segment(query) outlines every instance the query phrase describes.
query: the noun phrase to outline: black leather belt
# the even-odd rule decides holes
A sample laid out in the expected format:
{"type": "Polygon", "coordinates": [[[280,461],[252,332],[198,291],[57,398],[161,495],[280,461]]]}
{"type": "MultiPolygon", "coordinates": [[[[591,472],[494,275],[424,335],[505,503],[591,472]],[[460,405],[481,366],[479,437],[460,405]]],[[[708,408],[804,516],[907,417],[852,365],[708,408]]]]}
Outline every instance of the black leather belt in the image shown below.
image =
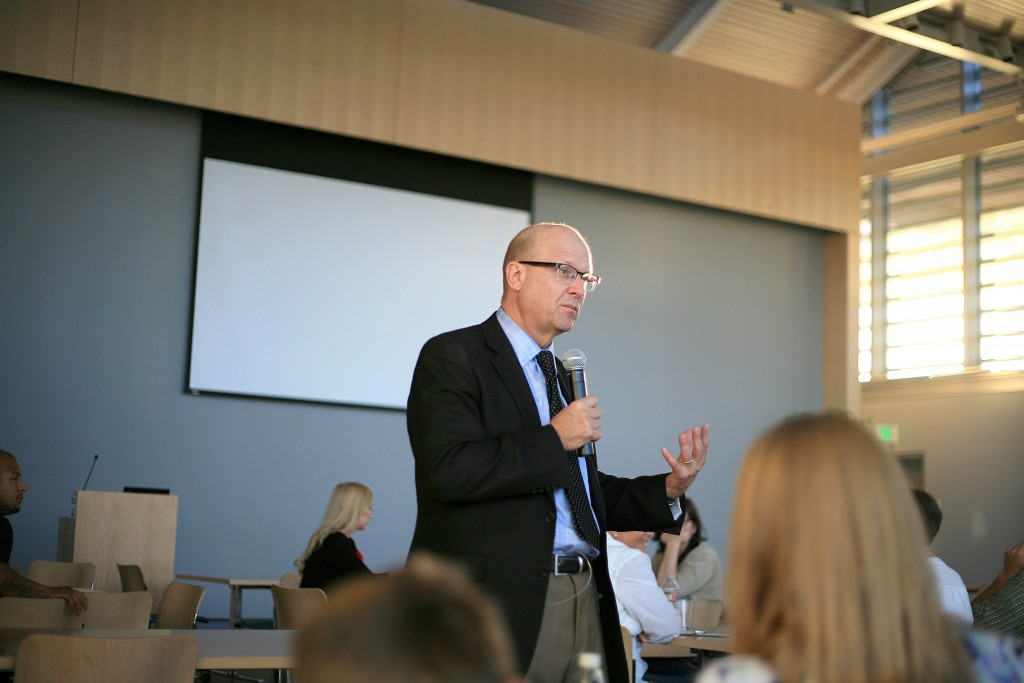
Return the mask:
{"type": "Polygon", "coordinates": [[[554,575],[577,574],[585,572],[590,569],[589,562],[585,556],[576,553],[566,554],[554,553],[552,559],[552,572],[554,575]]]}

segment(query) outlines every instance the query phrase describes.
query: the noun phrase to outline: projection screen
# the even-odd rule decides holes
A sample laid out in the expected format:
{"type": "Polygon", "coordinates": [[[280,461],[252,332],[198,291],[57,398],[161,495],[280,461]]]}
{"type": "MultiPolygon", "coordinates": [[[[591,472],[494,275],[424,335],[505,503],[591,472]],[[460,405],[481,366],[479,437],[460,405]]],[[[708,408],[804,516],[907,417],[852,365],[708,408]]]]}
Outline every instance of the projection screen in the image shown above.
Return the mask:
{"type": "Polygon", "coordinates": [[[204,159],[188,388],[193,393],[209,392],[404,409],[415,360],[424,341],[442,331],[478,323],[498,307],[501,289],[501,263],[507,242],[531,220],[527,211],[215,159],[204,159]]]}

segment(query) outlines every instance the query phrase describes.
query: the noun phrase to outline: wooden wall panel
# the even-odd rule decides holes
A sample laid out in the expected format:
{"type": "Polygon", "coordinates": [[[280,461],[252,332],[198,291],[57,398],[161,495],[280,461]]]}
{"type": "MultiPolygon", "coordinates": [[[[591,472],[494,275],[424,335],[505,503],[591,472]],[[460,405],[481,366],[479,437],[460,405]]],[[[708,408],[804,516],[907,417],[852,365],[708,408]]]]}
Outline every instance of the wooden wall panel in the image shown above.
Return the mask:
{"type": "Polygon", "coordinates": [[[651,185],[654,83],[650,52],[547,23],[464,2],[429,0],[407,0],[403,28],[397,143],[564,177],[622,187],[645,188],[651,185]]]}
{"type": "Polygon", "coordinates": [[[827,409],[842,409],[858,414],[860,410],[861,392],[857,371],[858,339],[859,234],[855,232],[827,235],[824,242],[823,265],[823,337],[822,408],[827,409]]]}
{"type": "Polygon", "coordinates": [[[160,0],[82,0],[74,76],[74,83],[248,116],[375,139],[393,138],[401,0],[248,0],[179,0],[171,4],[160,0]]]}
{"type": "Polygon", "coordinates": [[[653,193],[791,222],[842,231],[856,231],[859,215],[859,191],[851,179],[859,170],[859,111],[857,106],[679,59],[659,62],[656,160],[653,193]]]}
{"type": "MultiPolygon", "coordinates": [[[[841,232],[856,232],[859,215],[860,113],[856,106],[460,0],[182,0],[81,0],[74,63],[74,83],[374,140],[721,208],[841,232]]],[[[29,12],[35,0],[14,0],[10,6],[36,18],[25,29],[40,40],[57,34],[64,0],[40,0],[50,11],[29,12]]],[[[28,35],[20,44],[34,44],[28,35]]]]}
{"type": "Polygon", "coordinates": [[[74,40],[78,9],[78,0],[5,0],[0,3],[0,70],[49,79],[67,81],[71,78],[74,55],[74,40]]]}

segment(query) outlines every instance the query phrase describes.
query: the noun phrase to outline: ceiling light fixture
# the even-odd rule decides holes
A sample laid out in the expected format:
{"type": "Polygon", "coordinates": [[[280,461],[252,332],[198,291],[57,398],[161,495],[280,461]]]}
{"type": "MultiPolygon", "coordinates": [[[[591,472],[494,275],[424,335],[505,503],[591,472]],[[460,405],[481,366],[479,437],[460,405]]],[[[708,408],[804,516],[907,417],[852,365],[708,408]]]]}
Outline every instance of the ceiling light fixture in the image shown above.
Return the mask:
{"type": "Polygon", "coordinates": [[[963,47],[965,40],[965,27],[962,19],[957,18],[950,21],[948,25],[948,40],[950,44],[959,47],[963,47]]]}
{"type": "Polygon", "coordinates": [[[1008,34],[1004,34],[996,37],[996,57],[1005,62],[1013,63],[1015,60],[1014,47],[1008,34]]]}
{"type": "Polygon", "coordinates": [[[1020,93],[1020,101],[1014,115],[1015,120],[1024,126],[1024,75],[1018,73],[1016,79],[1020,93]]]}

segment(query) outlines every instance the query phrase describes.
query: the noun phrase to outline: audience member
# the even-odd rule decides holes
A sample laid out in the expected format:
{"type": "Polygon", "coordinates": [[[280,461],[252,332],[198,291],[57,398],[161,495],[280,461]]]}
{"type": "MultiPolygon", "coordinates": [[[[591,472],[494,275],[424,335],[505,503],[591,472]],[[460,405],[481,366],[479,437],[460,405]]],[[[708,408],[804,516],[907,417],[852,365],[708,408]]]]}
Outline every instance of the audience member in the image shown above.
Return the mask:
{"type": "Polygon", "coordinates": [[[1004,553],[1003,569],[998,573],[994,580],[975,597],[972,603],[975,624],[995,631],[1013,634],[1024,639],[1024,539],[1004,553]]]}
{"type": "Polygon", "coordinates": [[[0,597],[60,598],[66,602],[69,612],[77,614],[88,607],[86,595],[68,586],[60,587],[51,587],[36,583],[21,575],[9,566],[13,543],[13,529],[7,517],[20,511],[27,487],[22,477],[20,467],[15,457],[9,452],[0,450],[0,597]]]}
{"type": "Polygon", "coordinates": [[[944,516],[936,499],[922,489],[914,488],[912,493],[921,514],[927,543],[926,553],[938,590],[940,601],[944,610],[951,615],[969,624],[973,622],[970,599],[965,585],[960,575],[932,552],[930,546],[939,530],[944,516]]]}
{"type": "Polygon", "coordinates": [[[680,630],[680,615],[676,607],[667,599],[656,581],[647,552],[648,543],[654,533],[642,531],[609,532],[607,547],[609,572],[615,593],[620,625],[628,629],[633,636],[633,657],[635,668],[635,681],[641,681],[647,669],[646,663],[640,656],[641,642],[669,642],[680,630]]]}
{"type": "Polygon", "coordinates": [[[521,680],[516,670],[514,650],[504,621],[495,603],[470,582],[458,566],[421,552],[411,555],[405,568],[388,576],[363,576],[344,582],[329,592],[329,607],[314,617],[299,633],[296,641],[297,679],[303,683],[511,683],[521,680]]]}
{"type": "Polygon", "coordinates": [[[294,563],[301,573],[301,587],[306,588],[312,587],[325,589],[337,581],[355,576],[373,573],[364,563],[363,557],[351,537],[354,532],[365,529],[372,517],[372,491],[364,485],[356,482],[345,482],[335,486],[320,525],[312,535],[306,548],[294,563]]]}
{"type": "Polygon", "coordinates": [[[866,427],[843,413],[795,416],[768,430],[752,444],[740,469],[735,493],[729,569],[725,587],[729,600],[729,619],[734,655],[707,666],[698,677],[699,683],[884,683],[984,683],[1024,681],[1024,642],[959,626],[943,612],[922,550],[925,544],[921,521],[897,462],[866,427]]]}
{"type": "Polygon", "coordinates": [[[660,533],[661,546],[656,553],[653,561],[659,585],[664,585],[668,576],[675,574],[679,586],[679,597],[699,600],[723,600],[723,572],[718,554],[707,541],[707,534],[696,505],[688,496],[685,501],[685,517],[679,534],[660,533]]]}

